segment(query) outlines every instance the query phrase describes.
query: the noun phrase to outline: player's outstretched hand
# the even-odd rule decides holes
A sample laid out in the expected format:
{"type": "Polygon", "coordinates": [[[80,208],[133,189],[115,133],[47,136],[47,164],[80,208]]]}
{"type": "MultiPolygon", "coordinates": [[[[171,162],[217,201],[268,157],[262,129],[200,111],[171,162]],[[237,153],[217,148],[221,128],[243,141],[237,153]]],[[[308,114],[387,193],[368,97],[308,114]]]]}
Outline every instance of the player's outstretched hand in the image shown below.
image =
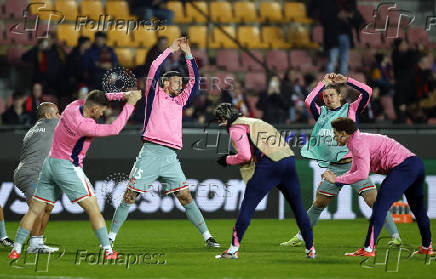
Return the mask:
{"type": "Polygon", "coordinates": [[[336,75],[335,73],[328,73],[330,74],[326,74],[323,79],[323,81],[324,85],[328,85],[332,83],[336,75]]]}
{"type": "Polygon", "coordinates": [[[328,170],[326,171],[320,176],[324,179],[333,184],[337,183],[336,182],[336,173],[335,175],[332,171],[328,170]]]}
{"type": "Polygon", "coordinates": [[[180,44],[183,39],[187,39],[183,37],[175,39],[169,48],[170,48],[173,53],[180,49],[180,44]]]}
{"type": "Polygon", "coordinates": [[[344,76],[340,74],[338,74],[333,78],[333,82],[338,83],[347,83],[347,77],[344,76]]]}
{"type": "Polygon", "coordinates": [[[139,90],[135,90],[133,91],[129,91],[127,94],[127,102],[128,104],[135,105],[141,98],[141,91],[139,90]]]}
{"type": "Polygon", "coordinates": [[[189,40],[185,37],[184,36],[180,42],[180,48],[184,53],[186,55],[191,55],[191,51],[188,41],[189,40]]]}

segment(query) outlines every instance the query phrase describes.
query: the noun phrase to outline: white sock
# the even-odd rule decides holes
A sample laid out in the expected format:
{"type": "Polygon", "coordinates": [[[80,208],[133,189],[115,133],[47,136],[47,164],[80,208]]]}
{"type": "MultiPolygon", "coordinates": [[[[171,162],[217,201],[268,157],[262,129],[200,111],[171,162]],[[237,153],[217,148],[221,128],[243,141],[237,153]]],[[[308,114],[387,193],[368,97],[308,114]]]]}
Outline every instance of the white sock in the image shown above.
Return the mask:
{"type": "Polygon", "coordinates": [[[234,253],[238,252],[239,247],[231,245],[230,246],[230,247],[227,251],[227,253],[234,253]]]}
{"type": "Polygon", "coordinates": [[[105,252],[105,253],[110,254],[112,254],[113,253],[112,248],[109,244],[108,246],[104,246],[103,249],[105,252]]]}
{"type": "Polygon", "coordinates": [[[296,236],[300,241],[304,241],[303,237],[302,236],[300,231],[299,231],[296,236]]]}
{"type": "Polygon", "coordinates": [[[205,231],[202,235],[205,241],[208,240],[211,236],[212,238],[212,236],[209,231],[205,231]]]}
{"type": "Polygon", "coordinates": [[[307,250],[309,249],[305,249],[305,252],[308,253],[313,249],[313,252],[316,253],[316,252],[315,248],[310,248],[312,249],[307,250]]]}
{"type": "Polygon", "coordinates": [[[7,235],[5,236],[1,238],[0,239],[1,242],[3,240],[9,237],[7,235]]]}
{"type": "Polygon", "coordinates": [[[43,236],[31,236],[30,239],[30,247],[36,247],[43,244],[43,236]]]}
{"type": "Polygon", "coordinates": [[[364,251],[367,252],[371,252],[374,250],[370,247],[364,247],[364,251]]]}
{"type": "Polygon", "coordinates": [[[20,254],[21,252],[22,246],[23,245],[17,242],[14,243],[14,248],[12,249],[16,250],[16,252],[20,254]]]}
{"type": "Polygon", "coordinates": [[[394,233],[392,236],[393,239],[397,239],[401,240],[399,233],[394,233]]]}
{"type": "Polygon", "coordinates": [[[117,234],[117,233],[111,231],[111,233],[110,231],[108,235],[109,239],[111,239],[113,241],[115,241],[117,234]]]}

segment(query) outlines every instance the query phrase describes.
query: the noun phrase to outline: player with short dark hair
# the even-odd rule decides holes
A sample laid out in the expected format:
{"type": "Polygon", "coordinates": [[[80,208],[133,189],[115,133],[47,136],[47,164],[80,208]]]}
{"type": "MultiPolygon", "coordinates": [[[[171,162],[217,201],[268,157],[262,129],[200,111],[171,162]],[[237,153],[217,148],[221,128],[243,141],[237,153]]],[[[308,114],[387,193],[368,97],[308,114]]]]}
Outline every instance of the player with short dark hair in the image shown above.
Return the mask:
{"type": "Polygon", "coordinates": [[[104,259],[115,259],[119,256],[113,251],[109,241],[105,221],[101,213],[92,185],[83,171],[83,160],[94,138],[119,134],[127,122],[134,109],[134,105],[141,97],[140,91],[132,91],[125,93],[105,93],[97,89],[89,93],[85,100],[77,100],[68,105],[62,114],[58,124],[55,129],[50,152],[43,164],[36,191],[27,213],[22,219],[16,235],[14,247],[9,255],[9,259],[16,259],[20,257],[22,246],[29,234],[36,220],[44,215],[46,204],[54,205],[61,191],[67,195],[71,202],[76,202],[83,208],[90,218],[91,225],[104,251],[104,259]],[[108,101],[124,99],[128,99],[120,114],[112,124],[97,124],[96,121],[102,116],[108,105],[108,101]]]}
{"type": "Polygon", "coordinates": [[[325,171],[322,175],[324,179],[340,187],[345,184],[352,184],[368,176],[370,172],[387,175],[381,185],[376,201],[374,205],[364,246],[353,253],[347,253],[346,256],[362,256],[371,257],[375,256],[375,245],[388,211],[392,204],[405,194],[411,210],[416,219],[422,239],[422,245],[416,253],[420,254],[433,255],[430,224],[426,209],[424,205],[424,191],[425,169],[421,159],[398,142],[384,135],[376,134],[360,133],[357,129],[355,122],[351,118],[340,117],[331,122],[334,132],[336,142],[341,146],[347,146],[353,157],[352,165],[349,171],[345,174],[338,176],[329,170],[325,171]]]}
{"type": "MultiPolygon", "coordinates": [[[[334,140],[334,135],[330,123],[338,117],[345,116],[357,121],[360,114],[368,104],[373,90],[367,85],[357,81],[350,77],[346,77],[339,74],[332,73],[325,75],[324,80],[319,83],[307,97],[305,103],[307,108],[311,113],[316,121],[310,137],[307,142],[301,149],[301,155],[305,158],[317,160],[320,167],[330,170],[338,175],[344,174],[350,169],[352,162],[352,157],[346,146],[338,146],[334,140]],[[345,84],[359,91],[360,94],[357,100],[351,103],[342,104],[341,89],[345,84]],[[317,100],[321,93],[324,103],[323,107],[317,104],[317,100]]],[[[316,225],[322,212],[328,205],[333,198],[337,196],[342,187],[329,183],[328,181],[322,180],[318,187],[315,200],[307,212],[311,222],[312,227],[316,225]]],[[[376,187],[369,177],[365,177],[363,180],[357,181],[351,186],[364,200],[367,205],[371,208],[376,199],[377,193],[376,187]]],[[[398,231],[391,214],[387,215],[385,227],[391,235],[393,239],[388,243],[391,245],[399,245],[401,241],[398,231]]],[[[303,239],[300,232],[288,241],[280,244],[282,246],[299,246],[303,244],[303,239]]]]}
{"type": "Polygon", "coordinates": [[[161,182],[165,194],[174,194],[185,209],[187,217],[199,231],[208,247],[221,247],[210,233],[202,214],[192,196],[180,163],[177,157],[176,150],[182,149],[182,111],[190,96],[195,94],[198,89],[200,79],[196,62],[191,53],[190,47],[186,38],[182,37],[174,41],[152,64],[147,78],[145,91],[146,101],[144,127],[141,134],[143,145],[130,173],[128,185],[122,200],[113,217],[109,238],[114,241],[119,230],[127,218],[130,208],[140,193],[145,193],[154,190],[152,185],[157,179],[161,182]],[[189,77],[189,81],[183,89],[182,77],[178,71],[171,71],[162,75],[164,62],[175,52],[180,49],[185,54],[189,77]]]}
{"type": "MultiPolygon", "coordinates": [[[[44,159],[48,156],[52,143],[54,130],[59,121],[59,113],[58,108],[55,104],[48,102],[43,102],[37,106],[37,113],[38,119],[36,123],[26,134],[23,140],[23,144],[20,157],[20,161],[17,167],[14,171],[14,184],[25,196],[27,204],[30,206],[33,196],[36,190],[39,175],[42,169],[44,159]]],[[[50,247],[44,244],[44,235],[45,229],[48,223],[50,214],[53,208],[52,204],[46,204],[44,214],[38,217],[34,222],[30,236],[30,245],[27,250],[27,253],[52,253],[58,251],[58,247],[50,247]]]]}
{"type": "Polygon", "coordinates": [[[271,125],[259,119],[242,117],[234,106],[229,103],[223,103],[216,108],[215,113],[216,118],[220,125],[226,127],[234,147],[238,153],[234,155],[224,155],[218,158],[217,163],[224,167],[231,165],[239,165],[241,174],[246,186],[244,196],[233,232],[230,248],[215,258],[237,259],[239,247],[245,232],[249,225],[256,207],[272,188],[277,187],[283,194],[294,213],[298,225],[302,232],[306,245],[306,257],[311,258],[316,258],[316,252],[313,243],[312,229],[306,212],[302,202],[300,191],[300,185],[296,171],[294,154],[282,135],[271,125]]]}

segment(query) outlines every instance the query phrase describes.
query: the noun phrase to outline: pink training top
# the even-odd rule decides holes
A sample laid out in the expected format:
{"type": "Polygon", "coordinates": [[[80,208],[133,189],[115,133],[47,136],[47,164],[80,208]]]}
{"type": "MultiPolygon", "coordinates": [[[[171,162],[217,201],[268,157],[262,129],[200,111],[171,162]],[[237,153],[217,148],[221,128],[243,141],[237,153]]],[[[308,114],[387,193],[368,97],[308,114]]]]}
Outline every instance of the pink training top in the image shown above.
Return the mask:
{"type": "Polygon", "coordinates": [[[387,174],[391,169],[402,163],[405,159],[416,155],[410,151],[405,147],[396,141],[384,135],[363,133],[356,131],[350,137],[347,144],[348,148],[352,154],[353,159],[351,169],[345,174],[338,177],[337,176],[336,183],[350,185],[368,177],[369,173],[387,174]]]}
{"type": "MultiPolygon", "coordinates": [[[[83,116],[83,108],[84,100],[76,100],[68,105],[62,114],[58,124],[55,128],[52,145],[49,156],[53,158],[62,159],[70,161],[77,166],[83,167],[83,160],[94,137],[101,137],[119,134],[127,122],[134,109],[134,105],[125,104],[122,111],[117,118],[112,124],[97,124],[94,119],[83,116]]],[[[108,93],[106,96],[109,101],[123,99],[125,93],[108,93]]]]}
{"type": "Polygon", "coordinates": [[[185,58],[189,74],[189,80],[184,90],[179,95],[172,97],[165,92],[159,85],[159,80],[163,70],[163,64],[172,52],[168,47],[152,64],[147,78],[145,91],[146,99],[144,126],[142,132],[142,139],[153,142],[157,144],[168,146],[175,149],[182,149],[182,114],[184,105],[186,104],[191,94],[194,95],[198,88],[199,80],[198,68],[194,58],[190,57],[185,58]]]}
{"type": "Polygon", "coordinates": [[[248,162],[250,161],[254,151],[250,143],[248,136],[250,132],[249,125],[241,124],[234,124],[229,129],[230,137],[236,148],[238,153],[235,155],[231,155],[227,156],[226,160],[227,164],[231,165],[235,165],[248,162]]]}
{"type": "MultiPolygon", "coordinates": [[[[372,93],[372,88],[365,84],[357,81],[350,77],[347,77],[347,84],[360,92],[358,99],[353,102],[349,105],[348,112],[348,118],[350,118],[357,123],[359,114],[364,110],[369,103],[372,93]]],[[[321,112],[321,108],[316,102],[319,96],[324,89],[325,85],[324,85],[323,81],[320,81],[307,97],[305,101],[306,108],[307,108],[317,122],[321,112]]],[[[351,153],[349,151],[343,158],[351,158],[351,153]]],[[[341,107],[337,108],[338,111],[341,107]]]]}

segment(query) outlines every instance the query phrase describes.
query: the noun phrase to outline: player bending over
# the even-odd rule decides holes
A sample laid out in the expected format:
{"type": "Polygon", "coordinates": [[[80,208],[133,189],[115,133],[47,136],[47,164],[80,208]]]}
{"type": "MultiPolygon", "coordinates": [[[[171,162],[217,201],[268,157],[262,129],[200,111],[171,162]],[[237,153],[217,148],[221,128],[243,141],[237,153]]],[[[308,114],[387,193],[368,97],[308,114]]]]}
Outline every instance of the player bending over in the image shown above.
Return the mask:
{"type": "MultiPolygon", "coordinates": [[[[363,111],[368,104],[373,90],[368,86],[355,80],[350,77],[345,77],[339,74],[332,73],[325,76],[323,81],[319,82],[318,84],[307,97],[305,101],[306,106],[313,116],[316,121],[309,140],[301,149],[301,157],[317,160],[320,167],[326,168],[336,174],[339,175],[346,173],[350,168],[352,164],[352,156],[346,146],[338,146],[334,140],[334,135],[330,122],[339,117],[349,117],[357,122],[359,114],[363,111]],[[357,100],[350,104],[348,103],[342,104],[340,89],[346,84],[358,90],[360,94],[357,100]],[[324,102],[324,106],[319,106],[316,101],[321,93],[324,102]]],[[[328,205],[333,198],[337,196],[342,187],[329,183],[328,181],[322,180],[318,187],[316,194],[316,198],[311,207],[307,211],[312,227],[316,225],[322,212],[328,205]]],[[[369,207],[372,207],[377,197],[377,191],[375,185],[367,176],[359,180],[354,182],[351,186],[364,200],[369,207]]],[[[389,245],[397,245],[401,244],[401,240],[398,231],[391,214],[388,214],[386,218],[385,227],[393,239],[389,243],[389,245]]],[[[300,246],[304,242],[300,232],[288,241],[280,244],[282,246],[300,246]]]]}
{"type": "Polygon", "coordinates": [[[146,102],[144,126],[142,133],[143,145],[138,155],[131,171],[127,188],[122,200],[113,217],[109,238],[113,242],[122,225],[127,218],[130,208],[139,194],[154,190],[151,184],[158,179],[162,184],[165,194],[174,194],[186,210],[187,217],[198,229],[208,247],[220,247],[210,233],[201,212],[192,197],[179,161],[176,152],[182,148],[182,114],[183,106],[187,103],[189,96],[198,90],[199,80],[198,68],[186,38],[178,38],[151,64],[145,87],[146,102]],[[170,55],[180,49],[185,54],[189,77],[189,81],[184,89],[182,85],[182,78],[180,73],[175,71],[166,72],[161,78],[164,63],[170,55]]]}
{"type": "Polygon", "coordinates": [[[340,187],[345,184],[352,184],[368,176],[370,172],[381,174],[387,174],[381,185],[377,198],[374,205],[364,246],[353,253],[347,253],[346,256],[362,256],[371,257],[375,256],[375,245],[388,211],[393,203],[399,199],[404,193],[417,222],[422,239],[422,245],[416,253],[433,255],[430,224],[426,209],[424,205],[424,190],[425,168],[420,158],[396,141],[384,135],[361,133],[357,130],[355,122],[349,118],[340,117],[332,122],[336,142],[342,146],[346,145],[352,154],[353,162],[350,170],[345,174],[338,176],[329,170],[323,173],[322,177],[331,183],[340,187]]]}
{"type": "MultiPolygon", "coordinates": [[[[24,193],[28,205],[30,206],[34,193],[35,193],[39,175],[41,171],[44,160],[49,154],[52,143],[54,130],[59,121],[59,114],[58,107],[54,104],[49,102],[45,102],[38,105],[37,110],[38,120],[34,126],[27,132],[23,140],[23,144],[21,152],[20,161],[14,172],[14,183],[19,190],[24,193]]],[[[50,214],[54,205],[47,203],[43,215],[37,218],[34,223],[30,235],[30,245],[27,250],[27,253],[52,253],[60,250],[55,247],[50,247],[44,244],[44,232],[49,220],[50,214]]]]}
{"type": "Polygon", "coordinates": [[[134,109],[134,105],[141,97],[140,91],[132,91],[125,93],[104,94],[101,90],[94,90],[87,96],[86,100],[77,100],[68,105],[62,114],[58,124],[55,129],[51,148],[49,156],[45,159],[34,196],[28,211],[22,219],[16,235],[16,241],[13,249],[9,255],[10,260],[19,258],[23,244],[27,238],[36,220],[44,215],[47,203],[53,205],[58,198],[61,191],[65,193],[72,202],[77,202],[89,216],[91,225],[105,252],[105,259],[117,259],[117,252],[112,251],[108,236],[104,218],[101,214],[93,188],[89,180],[83,172],[83,160],[94,137],[101,137],[119,134],[127,122],[134,109]],[[128,101],[124,106],[122,112],[112,124],[97,124],[96,122],[103,114],[111,100],[120,100],[125,97],[128,101]]]}
{"type": "Polygon", "coordinates": [[[240,243],[249,224],[256,207],[263,198],[270,192],[273,187],[277,187],[284,195],[295,215],[297,223],[302,232],[306,245],[306,257],[311,258],[316,258],[316,252],[313,243],[312,229],[300,196],[300,185],[296,171],[294,154],[284,139],[274,127],[260,119],[241,117],[235,107],[228,103],[223,103],[216,108],[215,115],[220,126],[226,126],[234,147],[237,151],[237,155],[224,155],[216,161],[224,167],[228,165],[239,165],[241,174],[246,186],[244,196],[233,232],[230,248],[215,258],[224,258],[237,259],[240,243]]]}

